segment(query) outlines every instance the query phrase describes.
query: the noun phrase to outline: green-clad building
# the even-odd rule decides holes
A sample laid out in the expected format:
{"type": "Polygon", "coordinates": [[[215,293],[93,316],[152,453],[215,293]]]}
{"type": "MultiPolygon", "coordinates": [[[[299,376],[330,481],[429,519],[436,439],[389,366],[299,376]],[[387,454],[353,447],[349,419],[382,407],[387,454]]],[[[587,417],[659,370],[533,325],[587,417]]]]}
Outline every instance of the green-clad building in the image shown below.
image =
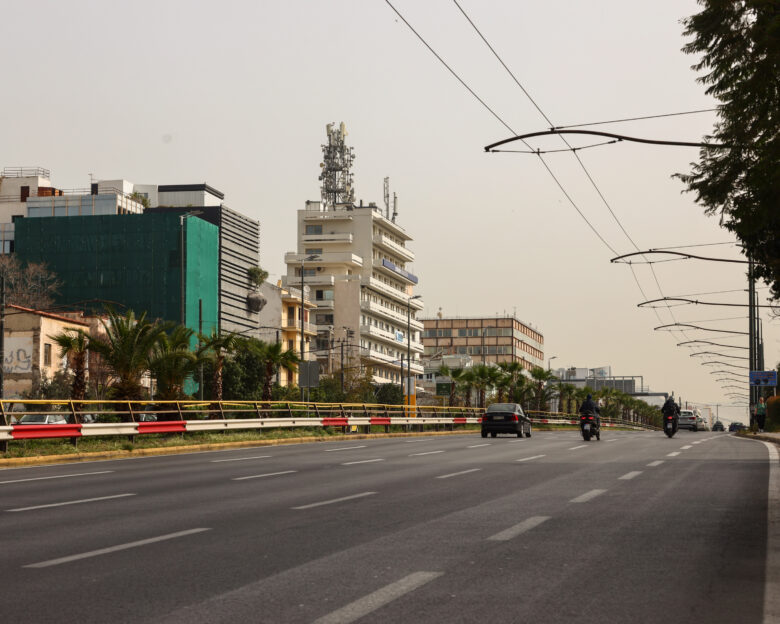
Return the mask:
{"type": "Polygon", "coordinates": [[[62,283],[57,304],[101,311],[106,303],[113,303],[120,313],[126,306],[139,314],[145,311],[149,320],[160,319],[180,323],[198,331],[201,318],[203,332],[207,334],[217,328],[219,285],[219,227],[194,216],[161,213],[26,218],[15,220],[15,252],[23,262],[44,262],[62,283]]]}

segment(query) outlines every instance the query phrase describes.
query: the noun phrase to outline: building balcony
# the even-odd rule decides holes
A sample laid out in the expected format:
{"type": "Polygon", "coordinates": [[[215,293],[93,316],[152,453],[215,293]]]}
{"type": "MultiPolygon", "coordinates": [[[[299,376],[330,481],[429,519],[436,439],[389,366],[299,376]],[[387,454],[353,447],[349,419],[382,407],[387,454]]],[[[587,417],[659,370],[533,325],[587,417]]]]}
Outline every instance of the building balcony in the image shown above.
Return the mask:
{"type": "Polygon", "coordinates": [[[306,234],[302,236],[302,242],[309,244],[315,243],[324,244],[334,243],[345,244],[351,244],[353,241],[353,234],[349,232],[329,232],[331,233],[315,234],[306,234]]]}
{"type": "Polygon", "coordinates": [[[378,270],[392,277],[401,281],[415,286],[419,281],[417,277],[404,269],[385,259],[381,259],[383,260],[374,264],[373,267],[378,270]]]}
{"type": "Polygon", "coordinates": [[[411,262],[415,258],[414,253],[403,246],[397,243],[388,237],[381,234],[379,234],[373,237],[373,244],[396,255],[403,260],[411,262]]]}
{"type": "Polygon", "coordinates": [[[405,350],[410,348],[413,353],[423,353],[423,347],[422,343],[412,341],[410,346],[407,342],[405,338],[406,331],[400,331],[396,333],[390,332],[374,326],[368,325],[360,325],[360,333],[361,337],[366,336],[376,340],[380,340],[391,345],[400,350],[405,350]]]}
{"type": "Polygon", "coordinates": [[[305,268],[320,267],[332,265],[339,266],[347,265],[354,268],[362,268],[363,262],[361,257],[350,252],[325,252],[317,255],[315,260],[305,260],[312,254],[300,254],[292,252],[287,252],[284,258],[285,264],[300,266],[303,261],[305,268]]]}
{"type": "MultiPolygon", "coordinates": [[[[362,359],[396,369],[401,371],[401,360],[375,350],[366,348],[360,348],[360,355],[362,359]]],[[[412,360],[411,371],[413,375],[420,375],[424,373],[424,369],[422,365],[412,360]]],[[[406,373],[408,369],[406,360],[404,359],[403,371],[406,373]]]]}
{"type": "Polygon", "coordinates": [[[345,210],[330,210],[326,211],[320,210],[310,210],[308,209],[304,211],[303,220],[307,222],[318,222],[349,221],[353,221],[353,212],[345,210]]]}
{"type": "Polygon", "coordinates": [[[389,297],[405,306],[410,297],[403,291],[395,288],[375,278],[371,277],[365,278],[360,279],[363,286],[367,286],[388,297],[389,297]]]}
{"type": "MultiPolygon", "coordinates": [[[[362,311],[379,316],[392,321],[404,327],[407,325],[407,315],[398,313],[378,303],[367,301],[362,301],[360,305],[362,311]]],[[[417,331],[423,331],[423,323],[413,318],[409,320],[409,327],[417,331]]]]}
{"type": "MultiPolygon", "coordinates": [[[[291,331],[300,332],[301,324],[299,320],[282,317],[281,327],[282,331],[291,331]]],[[[316,336],[317,332],[317,326],[306,321],[303,326],[304,335],[316,336]]]]}
{"type": "MultiPolygon", "coordinates": [[[[333,275],[323,274],[318,274],[314,275],[308,275],[304,276],[304,284],[308,286],[333,286],[335,283],[335,279],[333,275]]],[[[300,283],[300,276],[297,277],[300,283]]]]}
{"type": "Polygon", "coordinates": [[[316,307],[317,305],[317,310],[325,310],[330,309],[330,310],[334,309],[334,300],[330,299],[331,300],[325,299],[315,299],[316,307]]]}

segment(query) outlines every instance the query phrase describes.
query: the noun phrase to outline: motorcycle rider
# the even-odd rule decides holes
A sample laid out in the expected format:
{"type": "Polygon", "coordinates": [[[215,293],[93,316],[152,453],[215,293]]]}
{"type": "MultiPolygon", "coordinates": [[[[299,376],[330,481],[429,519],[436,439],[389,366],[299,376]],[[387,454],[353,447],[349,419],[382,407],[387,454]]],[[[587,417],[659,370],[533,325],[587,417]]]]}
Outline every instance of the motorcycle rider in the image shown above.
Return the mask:
{"type": "Polygon", "coordinates": [[[594,418],[595,428],[600,429],[600,410],[598,404],[592,400],[592,394],[588,394],[586,400],[582,404],[579,410],[579,414],[587,416],[591,414],[594,418]]]}
{"type": "Polygon", "coordinates": [[[678,428],[678,420],[680,413],[680,408],[674,400],[673,395],[670,395],[662,407],[661,410],[664,417],[673,416],[673,433],[676,433],[678,428]]]}

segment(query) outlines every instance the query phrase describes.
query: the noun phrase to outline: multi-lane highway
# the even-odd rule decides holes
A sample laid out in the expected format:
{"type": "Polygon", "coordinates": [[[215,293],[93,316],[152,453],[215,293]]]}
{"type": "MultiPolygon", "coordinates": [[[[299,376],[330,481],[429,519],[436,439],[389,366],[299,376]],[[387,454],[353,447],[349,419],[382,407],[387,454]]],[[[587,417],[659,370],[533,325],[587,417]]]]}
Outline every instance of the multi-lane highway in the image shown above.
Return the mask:
{"type": "Polygon", "coordinates": [[[364,622],[692,622],[767,623],[778,602],[766,588],[776,582],[775,537],[767,528],[768,511],[778,505],[776,449],[726,434],[681,432],[671,440],[659,433],[604,432],[600,442],[585,443],[574,431],[482,440],[480,434],[338,441],[124,460],[0,470],[0,575],[4,619],[13,622],[308,622],[331,623],[364,622]]]}

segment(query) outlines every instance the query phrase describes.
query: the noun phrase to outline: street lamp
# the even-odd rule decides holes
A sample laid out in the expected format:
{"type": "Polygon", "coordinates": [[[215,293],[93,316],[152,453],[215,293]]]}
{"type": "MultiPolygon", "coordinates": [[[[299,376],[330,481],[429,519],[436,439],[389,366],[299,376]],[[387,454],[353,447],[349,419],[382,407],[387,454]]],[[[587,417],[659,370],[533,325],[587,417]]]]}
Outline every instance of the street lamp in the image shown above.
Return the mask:
{"type": "Polygon", "coordinates": [[[557,359],[557,356],[551,356],[548,360],[548,371],[552,370],[551,369],[551,362],[553,359],[557,359]]]}
{"type": "Polygon", "coordinates": [[[411,341],[410,320],[411,316],[410,313],[411,301],[415,299],[420,299],[422,295],[415,295],[407,299],[407,379],[408,377],[407,386],[407,405],[411,405],[411,341]]]}
{"type": "Polygon", "coordinates": [[[302,403],[304,399],[304,392],[302,384],[301,385],[305,353],[304,332],[304,316],[305,312],[304,299],[304,284],[305,262],[320,258],[316,253],[305,257],[301,256],[301,300],[300,329],[301,333],[300,338],[300,345],[301,361],[299,369],[299,382],[301,398],[302,403]]]}

